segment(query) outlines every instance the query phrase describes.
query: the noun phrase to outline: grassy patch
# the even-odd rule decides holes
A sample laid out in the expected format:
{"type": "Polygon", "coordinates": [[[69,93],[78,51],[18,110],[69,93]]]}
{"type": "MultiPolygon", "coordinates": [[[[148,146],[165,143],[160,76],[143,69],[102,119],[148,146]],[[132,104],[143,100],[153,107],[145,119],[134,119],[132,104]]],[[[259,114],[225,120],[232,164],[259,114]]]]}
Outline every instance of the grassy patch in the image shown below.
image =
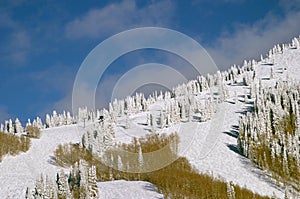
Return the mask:
{"type": "MultiPolygon", "coordinates": [[[[156,185],[159,192],[163,193],[166,198],[218,198],[222,199],[233,198],[228,196],[228,184],[218,179],[208,175],[197,172],[188,161],[185,157],[180,157],[172,163],[161,169],[152,172],[144,173],[132,173],[120,171],[107,166],[99,159],[92,156],[89,151],[83,148],[79,147],[79,145],[66,144],[64,145],[59,145],[55,152],[56,161],[58,165],[62,166],[69,167],[81,159],[83,159],[91,165],[95,165],[97,170],[97,179],[100,181],[105,181],[123,179],[131,181],[140,180],[147,181],[156,185]]],[[[123,144],[117,147],[119,147],[133,153],[138,153],[140,147],[144,154],[161,149],[172,143],[178,143],[178,137],[175,133],[168,136],[164,134],[162,135],[152,134],[140,139],[134,138],[131,144],[123,144]]],[[[247,189],[232,185],[235,198],[268,198],[253,193],[247,189]]],[[[114,156],[114,151],[107,151],[104,155],[104,159],[110,159],[113,154],[114,156]]],[[[126,165],[125,157],[121,157],[123,160],[123,164],[126,165]]],[[[174,153],[174,145],[173,148],[169,151],[174,153]]],[[[119,158],[113,157],[114,161],[119,158]]],[[[117,155],[122,156],[122,153],[117,155]]]]}
{"type": "Polygon", "coordinates": [[[16,155],[20,153],[18,152],[25,152],[29,150],[30,144],[30,138],[20,135],[22,136],[15,135],[10,133],[6,133],[0,132],[0,162],[2,158],[2,157],[7,154],[12,155],[16,155]]]}

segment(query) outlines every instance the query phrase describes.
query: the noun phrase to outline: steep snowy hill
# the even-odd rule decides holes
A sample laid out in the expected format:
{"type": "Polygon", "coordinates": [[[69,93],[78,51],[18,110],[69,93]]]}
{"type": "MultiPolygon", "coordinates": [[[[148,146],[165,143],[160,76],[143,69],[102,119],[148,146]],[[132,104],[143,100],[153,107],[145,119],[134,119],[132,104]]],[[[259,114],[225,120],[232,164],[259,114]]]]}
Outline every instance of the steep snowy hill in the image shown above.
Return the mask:
{"type": "Polygon", "coordinates": [[[74,125],[70,126],[65,126],[42,130],[42,134],[40,139],[32,139],[32,145],[28,152],[21,154],[17,156],[6,156],[0,164],[0,194],[1,198],[24,198],[24,194],[27,186],[33,187],[35,181],[42,173],[50,177],[54,177],[58,169],[53,163],[53,152],[58,144],[71,142],[73,143],[78,142],[81,138],[82,132],[79,127],[74,125]]]}
{"type": "MultiPolygon", "coordinates": [[[[180,155],[185,156],[199,172],[208,173],[247,188],[260,194],[271,196],[274,194],[279,198],[283,198],[284,194],[282,188],[278,187],[272,179],[264,172],[252,165],[251,161],[238,153],[237,146],[238,125],[239,117],[252,107],[251,100],[245,102],[245,95],[249,95],[250,87],[243,84],[243,75],[239,75],[235,83],[226,85],[228,95],[225,101],[218,104],[215,112],[210,120],[201,122],[197,120],[188,122],[188,120],[179,123],[167,128],[157,128],[158,133],[170,133],[175,131],[179,133],[180,138],[179,151],[180,155]]],[[[53,177],[60,168],[54,165],[53,160],[53,152],[59,143],[78,143],[86,130],[81,124],[44,129],[42,130],[40,139],[32,140],[32,145],[28,152],[13,157],[9,156],[4,157],[0,165],[0,198],[24,198],[25,191],[27,186],[32,188],[36,179],[42,173],[47,175],[53,177]]],[[[281,53],[276,53],[271,59],[252,64],[255,72],[256,81],[261,81],[263,86],[267,86],[275,83],[275,81],[281,79],[294,78],[299,81],[300,63],[300,48],[287,48],[281,53]],[[268,63],[272,60],[272,64],[268,63]]],[[[100,196],[107,198],[162,198],[162,195],[155,192],[155,186],[146,182],[111,181],[98,183],[100,196]],[[126,195],[125,193],[130,192],[131,195],[126,195]]],[[[151,132],[151,127],[147,125],[147,119],[149,111],[130,115],[128,119],[124,116],[116,118],[116,123],[114,126],[116,142],[130,142],[133,136],[139,137],[151,132]]],[[[166,100],[161,99],[150,106],[150,112],[155,112],[157,107],[166,103],[166,100]]],[[[203,99],[208,93],[204,92],[195,97],[203,99]]]]}

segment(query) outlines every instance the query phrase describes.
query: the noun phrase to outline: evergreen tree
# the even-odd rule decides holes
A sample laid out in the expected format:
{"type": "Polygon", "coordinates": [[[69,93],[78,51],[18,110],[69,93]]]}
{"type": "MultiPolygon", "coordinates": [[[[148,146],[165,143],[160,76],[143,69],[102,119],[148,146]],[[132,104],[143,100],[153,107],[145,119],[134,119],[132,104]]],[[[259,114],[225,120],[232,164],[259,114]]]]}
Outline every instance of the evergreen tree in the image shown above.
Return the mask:
{"type": "Polygon", "coordinates": [[[96,174],[96,168],[95,166],[91,166],[93,167],[89,168],[88,173],[88,183],[89,195],[91,199],[99,198],[98,197],[98,190],[96,174]]]}
{"type": "Polygon", "coordinates": [[[24,132],[24,130],[21,123],[17,117],[14,123],[14,133],[20,133],[24,132]]]}

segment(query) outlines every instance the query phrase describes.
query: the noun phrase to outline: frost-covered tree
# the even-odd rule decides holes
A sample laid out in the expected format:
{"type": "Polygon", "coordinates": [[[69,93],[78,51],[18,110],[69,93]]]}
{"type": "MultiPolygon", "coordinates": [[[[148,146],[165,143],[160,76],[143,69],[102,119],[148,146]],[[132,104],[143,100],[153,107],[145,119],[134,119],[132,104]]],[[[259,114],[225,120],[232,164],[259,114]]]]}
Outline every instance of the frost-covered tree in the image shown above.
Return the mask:
{"type": "Polygon", "coordinates": [[[51,119],[49,114],[46,114],[46,120],[45,118],[46,128],[51,128],[52,126],[52,124],[51,119]]]}
{"type": "Polygon", "coordinates": [[[290,183],[291,179],[299,181],[299,178],[294,179],[295,173],[300,176],[300,169],[295,165],[300,165],[299,134],[299,123],[297,122],[299,115],[299,98],[300,88],[299,84],[289,81],[286,83],[282,81],[278,81],[273,87],[260,88],[262,83],[258,83],[259,88],[255,95],[254,110],[252,113],[248,112],[245,116],[242,117],[239,123],[239,128],[238,147],[243,154],[250,159],[260,167],[265,170],[269,170],[275,178],[284,180],[285,183],[290,183]]]}
{"type": "Polygon", "coordinates": [[[46,183],[44,189],[44,199],[58,199],[57,189],[54,185],[53,183],[47,175],[46,176],[46,183]]]}
{"type": "Polygon", "coordinates": [[[76,163],[71,167],[69,175],[67,175],[61,170],[58,174],[57,172],[56,181],[52,181],[47,175],[45,183],[42,176],[36,180],[35,186],[32,192],[28,187],[25,194],[25,198],[32,199],[74,199],[72,198],[94,199],[99,198],[97,183],[96,172],[96,167],[94,166],[89,167],[85,161],[81,160],[77,163],[76,163]]]}
{"type": "Polygon", "coordinates": [[[59,170],[61,171],[58,173],[57,172],[56,184],[57,182],[58,196],[60,198],[64,198],[68,199],[71,198],[71,195],[68,182],[68,179],[63,170],[59,170]]]}
{"type": "Polygon", "coordinates": [[[12,120],[10,119],[9,119],[7,127],[7,132],[10,133],[14,133],[14,129],[12,120]]]}
{"type": "Polygon", "coordinates": [[[93,166],[92,167],[88,169],[88,186],[89,194],[89,198],[92,199],[98,198],[98,190],[97,181],[96,172],[96,168],[97,167],[93,166]]]}
{"type": "Polygon", "coordinates": [[[17,117],[14,123],[14,133],[23,133],[24,132],[24,128],[23,128],[21,123],[17,117]]]}
{"type": "Polygon", "coordinates": [[[38,117],[33,121],[32,126],[36,127],[40,129],[43,129],[43,124],[41,118],[38,117]]]}
{"type": "Polygon", "coordinates": [[[52,117],[51,121],[52,119],[52,126],[59,126],[60,124],[59,125],[60,120],[58,115],[56,111],[54,110],[53,109],[52,117]]]}
{"type": "Polygon", "coordinates": [[[96,155],[101,156],[105,150],[109,149],[110,147],[114,146],[115,142],[114,138],[115,140],[114,124],[107,119],[100,123],[98,123],[94,124],[89,127],[88,127],[86,131],[82,137],[81,145],[92,153],[96,155]]]}
{"type": "Polygon", "coordinates": [[[40,177],[40,178],[36,180],[35,186],[33,194],[33,197],[36,199],[43,199],[44,197],[44,183],[43,176],[40,177]]]}

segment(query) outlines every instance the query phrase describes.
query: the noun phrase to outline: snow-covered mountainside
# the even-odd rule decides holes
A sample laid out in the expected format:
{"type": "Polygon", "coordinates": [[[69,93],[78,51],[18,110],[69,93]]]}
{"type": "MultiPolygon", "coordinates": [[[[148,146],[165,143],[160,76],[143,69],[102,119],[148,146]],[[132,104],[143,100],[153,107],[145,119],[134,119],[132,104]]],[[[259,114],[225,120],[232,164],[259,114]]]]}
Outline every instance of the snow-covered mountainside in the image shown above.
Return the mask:
{"type": "MultiPolygon", "coordinates": [[[[134,136],[139,137],[151,132],[155,128],[156,133],[171,133],[177,131],[180,138],[179,151],[180,155],[185,156],[198,171],[216,176],[239,185],[259,194],[271,196],[275,195],[280,198],[284,198],[284,190],[276,184],[269,175],[252,164],[250,160],[240,154],[237,148],[237,140],[239,121],[240,116],[251,109],[253,99],[249,99],[244,95],[250,95],[250,86],[245,86],[244,82],[247,81],[247,74],[236,75],[234,83],[229,80],[223,85],[222,91],[224,95],[216,98],[217,103],[208,104],[212,108],[204,113],[210,117],[203,119],[203,114],[194,112],[187,106],[185,119],[174,120],[175,116],[164,115],[168,124],[162,125],[161,121],[157,127],[149,117],[160,114],[156,107],[163,107],[164,111],[169,108],[175,99],[168,97],[159,97],[147,105],[147,109],[136,113],[116,115],[114,119],[114,142],[122,142],[129,143],[134,136]]],[[[77,124],[55,127],[42,129],[40,139],[33,139],[29,151],[16,156],[5,156],[0,164],[0,198],[24,198],[26,187],[33,187],[36,179],[42,173],[54,178],[59,168],[53,162],[54,151],[59,143],[77,143],[82,142],[82,135],[87,133],[88,127],[94,124],[87,123],[85,129],[82,121],[77,124]]],[[[245,63],[255,71],[255,81],[261,81],[263,86],[273,85],[277,80],[291,78],[300,81],[300,48],[298,44],[298,48],[286,47],[282,52],[272,52],[268,57],[258,62],[245,63]]],[[[144,182],[111,181],[98,183],[100,198],[163,198],[161,194],[157,193],[154,185],[144,182]]],[[[215,89],[220,90],[216,87],[194,95],[195,101],[204,104],[215,89]]],[[[184,97],[179,97],[178,100],[184,101],[184,97]]],[[[48,123],[50,124],[50,117],[48,116],[48,123]]],[[[85,146],[89,143],[81,143],[85,146]]]]}

